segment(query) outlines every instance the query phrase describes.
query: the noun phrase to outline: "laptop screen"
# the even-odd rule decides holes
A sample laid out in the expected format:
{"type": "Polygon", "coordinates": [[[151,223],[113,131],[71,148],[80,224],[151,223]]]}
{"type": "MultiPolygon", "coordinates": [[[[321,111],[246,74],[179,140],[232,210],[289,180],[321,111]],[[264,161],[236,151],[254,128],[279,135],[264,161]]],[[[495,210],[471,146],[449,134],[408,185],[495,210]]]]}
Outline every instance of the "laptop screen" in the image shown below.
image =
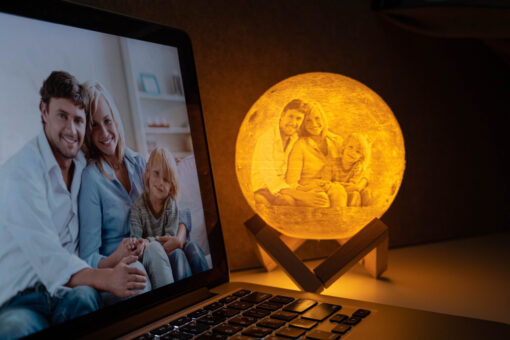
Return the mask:
{"type": "Polygon", "coordinates": [[[226,265],[190,42],[184,33],[173,29],[67,4],[58,3],[37,8],[0,8],[0,73],[0,252],[0,268],[9,274],[0,277],[0,325],[3,313],[13,313],[13,305],[40,313],[46,322],[32,328],[38,330],[81,319],[83,330],[91,320],[107,324],[202,286],[210,286],[227,280],[226,265]],[[44,296],[50,302],[45,313],[37,310],[38,299],[44,296]],[[69,305],[81,305],[76,296],[86,296],[88,302],[70,310],[69,305]]]}

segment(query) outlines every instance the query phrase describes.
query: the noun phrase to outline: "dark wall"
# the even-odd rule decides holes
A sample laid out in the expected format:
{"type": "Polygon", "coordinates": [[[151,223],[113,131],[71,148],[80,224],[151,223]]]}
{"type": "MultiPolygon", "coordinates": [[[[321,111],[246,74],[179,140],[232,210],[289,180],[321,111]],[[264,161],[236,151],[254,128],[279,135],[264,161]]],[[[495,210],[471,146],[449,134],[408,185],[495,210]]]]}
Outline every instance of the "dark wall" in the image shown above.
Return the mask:
{"type": "MultiPolygon", "coordinates": [[[[381,15],[371,11],[369,0],[357,1],[260,0],[252,1],[116,1],[82,0],[83,3],[180,28],[187,32],[192,40],[220,211],[231,268],[236,269],[258,265],[252,243],[242,225],[253,213],[245,201],[238,186],[234,166],[235,143],[238,129],[249,108],[269,87],[286,78],[301,73],[317,71],[340,73],[360,81],[378,93],[392,109],[400,123],[404,135],[407,165],[402,185],[396,200],[382,219],[390,228],[390,245],[395,246],[508,230],[508,184],[502,163],[507,151],[505,117],[510,111],[508,107],[510,70],[481,41],[466,39],[446,39],[432,38],[405,31],[385,21],[381,15]]],[[[305,256],[322,255],[315,241],[300,252],[305,256]]]]}

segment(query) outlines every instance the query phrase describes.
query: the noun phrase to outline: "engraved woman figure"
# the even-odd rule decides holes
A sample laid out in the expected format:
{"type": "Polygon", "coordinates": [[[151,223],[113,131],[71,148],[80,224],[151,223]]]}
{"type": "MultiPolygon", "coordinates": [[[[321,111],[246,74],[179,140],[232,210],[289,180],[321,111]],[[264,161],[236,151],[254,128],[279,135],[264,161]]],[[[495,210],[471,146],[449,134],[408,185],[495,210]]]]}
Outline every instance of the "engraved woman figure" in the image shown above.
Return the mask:
{"type": "Polygon", "coordinates": [[[328,122],[321,106],[317,103],[309,103],[313,107],[305,116],[301,127],[300,138],[295,144],[289,156],[286,180],[289,185],[303,191],[321,193],[323,196],[328,198],[327,203],[320,207],[342,207],[347,205],[347,193],[340,183],[336,183],[332,182],[331,171],[331,164],[340,157],[340,149],[342,142],[341,137],[333,133],[328,131],[328,122]]]}

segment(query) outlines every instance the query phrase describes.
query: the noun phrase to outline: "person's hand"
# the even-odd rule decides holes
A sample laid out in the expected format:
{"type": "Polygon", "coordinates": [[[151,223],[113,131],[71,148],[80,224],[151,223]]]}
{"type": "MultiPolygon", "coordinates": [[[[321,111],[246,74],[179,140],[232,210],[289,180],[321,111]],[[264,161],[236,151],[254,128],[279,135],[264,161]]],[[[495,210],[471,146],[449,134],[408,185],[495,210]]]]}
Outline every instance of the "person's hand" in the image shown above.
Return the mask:
{"type": "Polygon", "coordinates": [[[130,238],[126,238],[121,241],[121,243],[126,249],[129,253],[133,252],[136,249],[137,245],[137,238],[132,238],[132,237],[130,238]]]}
{"type": "Polygon", "coordinates": [[[124,258],[131,255],[136,247],[134,239],[130,238],[124,238],[119,244],[117,248],[111,256],[115,259],[114,266],[118,263],[124,258]]]}
{"type": "Polygon", "coordinates": [[[113,269],[109,269],[110,271],[105,279],[106,290],[114,294],[119,297],[128,297],[138,295],[140,290],[144,289],[146,285],[146,280],[145,273],[138,268],[129,266],[130,263],[137,261],[137,256],[129,256],[122,259],[113,269]]]}
{"type": "Polygon", "coordinates": [[[132,242],[131,255],[138,256],[136,257],[141,258],[144,252],[146,246],[148,242],[149,241],[141,238],[132,238],[133,241],[132,242]]]}
{"type": "Polygon", "coordinates": [[[137,258],[142,256],[145,248],[145,244],[144,239],[132,238],[126,238],[121,241],[119,245],[115,251],[112,255],[115,260],[114,264],[116,265],[119,262],[124,258],[132,255],[137,257],[137,258]]]}
{"type": "Polygon", "coordinates": [[[160,236],[156,237],[156,240],[161,243],[167,254],[171,253],[173,250],[177,249],[182,248],[183,245],[182,245],[180,240],[176,237],[172,236],[160,236]]]}
{"type": "Polygon", "coordinates": [[[327,195],[323,192],[302,192],[301,196],[300,194],[299,200],[303,202],[306,206],[317,207],[328,207],[329,205],[329,199],[327,195]]]}

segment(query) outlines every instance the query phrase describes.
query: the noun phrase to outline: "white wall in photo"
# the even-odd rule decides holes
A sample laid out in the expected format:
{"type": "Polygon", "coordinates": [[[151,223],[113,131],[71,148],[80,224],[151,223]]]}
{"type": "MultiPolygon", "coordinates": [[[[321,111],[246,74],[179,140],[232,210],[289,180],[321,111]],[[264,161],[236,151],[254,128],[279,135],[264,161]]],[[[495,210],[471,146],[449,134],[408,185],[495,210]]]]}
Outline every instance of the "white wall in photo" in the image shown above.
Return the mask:
{"type": "Polygon", "coordinates": [[[127,145],[134,148],[134,135],[123,64],[118,38],[110,35],[46,23],[35,20],[0,14],[0,67],[1,71],[0,84],[0,165],[21,148],[24,144],[41,131],[41,121],[39,107],[39,90],[44,80],[53,70],[62,70],[71,73],[81,82],[92,80],[100,81],[112,94],[120,111],[127,145]]]}

